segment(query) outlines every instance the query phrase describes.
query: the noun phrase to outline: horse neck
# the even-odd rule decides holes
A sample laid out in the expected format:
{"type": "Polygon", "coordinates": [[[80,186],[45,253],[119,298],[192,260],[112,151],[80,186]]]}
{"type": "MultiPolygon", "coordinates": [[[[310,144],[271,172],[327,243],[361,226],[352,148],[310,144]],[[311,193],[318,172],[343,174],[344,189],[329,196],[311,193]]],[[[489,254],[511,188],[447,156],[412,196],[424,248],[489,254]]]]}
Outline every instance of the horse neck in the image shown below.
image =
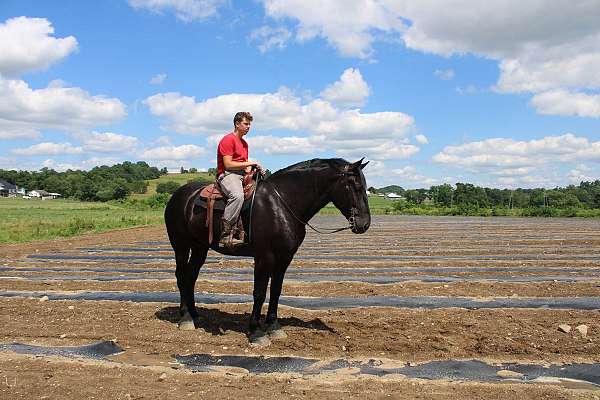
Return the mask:
{"type": "Polygon", "coordinates": [[[273,177],[272,182],[286,203],[296,216],[306,222],[310,220],[320,210],[330,202],[329,195],[329,188],[331,184],[331,180],[325,171],[295,171],[281,176],[273,177]]]}

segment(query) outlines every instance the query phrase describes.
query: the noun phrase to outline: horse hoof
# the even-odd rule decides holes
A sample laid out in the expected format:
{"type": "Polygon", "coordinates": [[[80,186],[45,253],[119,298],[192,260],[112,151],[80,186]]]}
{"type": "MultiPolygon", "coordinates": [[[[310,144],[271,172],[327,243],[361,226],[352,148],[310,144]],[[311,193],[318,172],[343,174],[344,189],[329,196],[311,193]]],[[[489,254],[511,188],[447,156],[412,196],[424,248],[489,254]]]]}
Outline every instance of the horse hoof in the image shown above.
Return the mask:
{"type": "Polygon", "coordinates": [[[271,341],[262,331],[258,331],[256,332],[250,336],[250,345],[253,347],[265,347],[271,345],[271,341]]]}
{"type": "Polygon", "coordinates": [[[182,330],[195,330],[195,323],[193,318],[188,314],[185,314],[181,319],[179,323],[179,329],[182,330]]]}
{"type": "Polygon", "coordinates": [[[278,329],[268,331],[268,337],[273,340],[282,340],[287,338],[288,336],[284,330],[280,328],[278,329]]]}

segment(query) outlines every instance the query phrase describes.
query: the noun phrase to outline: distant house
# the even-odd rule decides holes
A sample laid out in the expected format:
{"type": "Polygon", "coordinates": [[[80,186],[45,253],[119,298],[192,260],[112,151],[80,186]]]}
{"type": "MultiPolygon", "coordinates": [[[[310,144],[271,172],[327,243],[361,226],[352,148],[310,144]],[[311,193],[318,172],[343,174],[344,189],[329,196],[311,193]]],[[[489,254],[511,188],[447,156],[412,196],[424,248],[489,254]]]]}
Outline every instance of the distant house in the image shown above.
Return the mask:
{"type": "Polygon", "coordinates": [[[18,190],[17,186],[6,181],[2,179],[0,179],[0,196],[3,197],[16,197],[18,190]]]}
{"type": "Polygon", "coordinates": [[[386,193],[385,196],[386,198],[394,200],[403,200],[404,198],[404,197],[393,192],[389,192],[391,193],[386,193]]]}
{"type": "Polygon", "coordinates": [[[31,197],[42,198],[42,199],[49,198],[54,198],[51,193],[48,192],[43,190],[31,190],[33,191],[29,191],[28,195],[31,197]]]}

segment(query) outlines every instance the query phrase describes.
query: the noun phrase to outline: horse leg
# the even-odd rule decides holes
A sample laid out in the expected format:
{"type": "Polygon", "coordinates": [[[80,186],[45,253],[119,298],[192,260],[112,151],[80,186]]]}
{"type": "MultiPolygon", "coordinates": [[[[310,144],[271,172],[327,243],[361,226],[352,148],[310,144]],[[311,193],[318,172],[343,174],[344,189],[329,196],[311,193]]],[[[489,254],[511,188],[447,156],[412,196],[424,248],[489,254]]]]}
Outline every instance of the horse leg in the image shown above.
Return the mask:
{"type": "Polygon", "coordinates": [[[261,310],[266,297],[266,292],[269,280],[270,273],[273,264],[272,261],[273,256],[263,256],[259,258],[255,258],[254,283],[253,298],[254,300],[252,312],[249,323],[249,337],[251,345],[260,346],[266,346],[270,345],[270,341],[263,331],[260,328],[260,324],[261,310]]]}
{"type": "Polygon", "coordinates": [[[205,262],[208,249],[207,247],[200,248],[196,247],[192,249],[191,256],[188,261],[184,263],[179,261],[176,255],[177,267],[176,272],[177,282],[180,292],[181,301],[180,308],[181,319],[178,327],[183,330],[191,330],[195,329],[195,321],[198,317],[198,313],[195,306],[194,289],[200,268],[205,262]]]}
{"type": "Polygon", "coordinates": [[[265,329],[270,339],[274,340],[287,338],[287,335],[278,322],[277,316],[278,304],[281,293],[284,276],[288,266],[292,259],[290,258],[282,263],[278,263],[272,274],[270,292],[270,300],[265,322],[266,327],[265,329]]]}

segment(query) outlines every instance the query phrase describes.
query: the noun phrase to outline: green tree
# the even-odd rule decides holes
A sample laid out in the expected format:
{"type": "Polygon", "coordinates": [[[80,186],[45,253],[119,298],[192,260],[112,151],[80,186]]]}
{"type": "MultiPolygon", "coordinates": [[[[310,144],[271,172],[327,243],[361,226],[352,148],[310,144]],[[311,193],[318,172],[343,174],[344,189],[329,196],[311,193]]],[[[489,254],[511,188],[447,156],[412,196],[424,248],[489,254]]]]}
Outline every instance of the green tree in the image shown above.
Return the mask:
{"type": "Polygon", "coordinates": [[[157,193],[167,193],[171,194],[175,192],[180,186],[179,183],[172,181],[166,181],[168,182],[163,182],[158,184],[156,189],[157,193]]]}

